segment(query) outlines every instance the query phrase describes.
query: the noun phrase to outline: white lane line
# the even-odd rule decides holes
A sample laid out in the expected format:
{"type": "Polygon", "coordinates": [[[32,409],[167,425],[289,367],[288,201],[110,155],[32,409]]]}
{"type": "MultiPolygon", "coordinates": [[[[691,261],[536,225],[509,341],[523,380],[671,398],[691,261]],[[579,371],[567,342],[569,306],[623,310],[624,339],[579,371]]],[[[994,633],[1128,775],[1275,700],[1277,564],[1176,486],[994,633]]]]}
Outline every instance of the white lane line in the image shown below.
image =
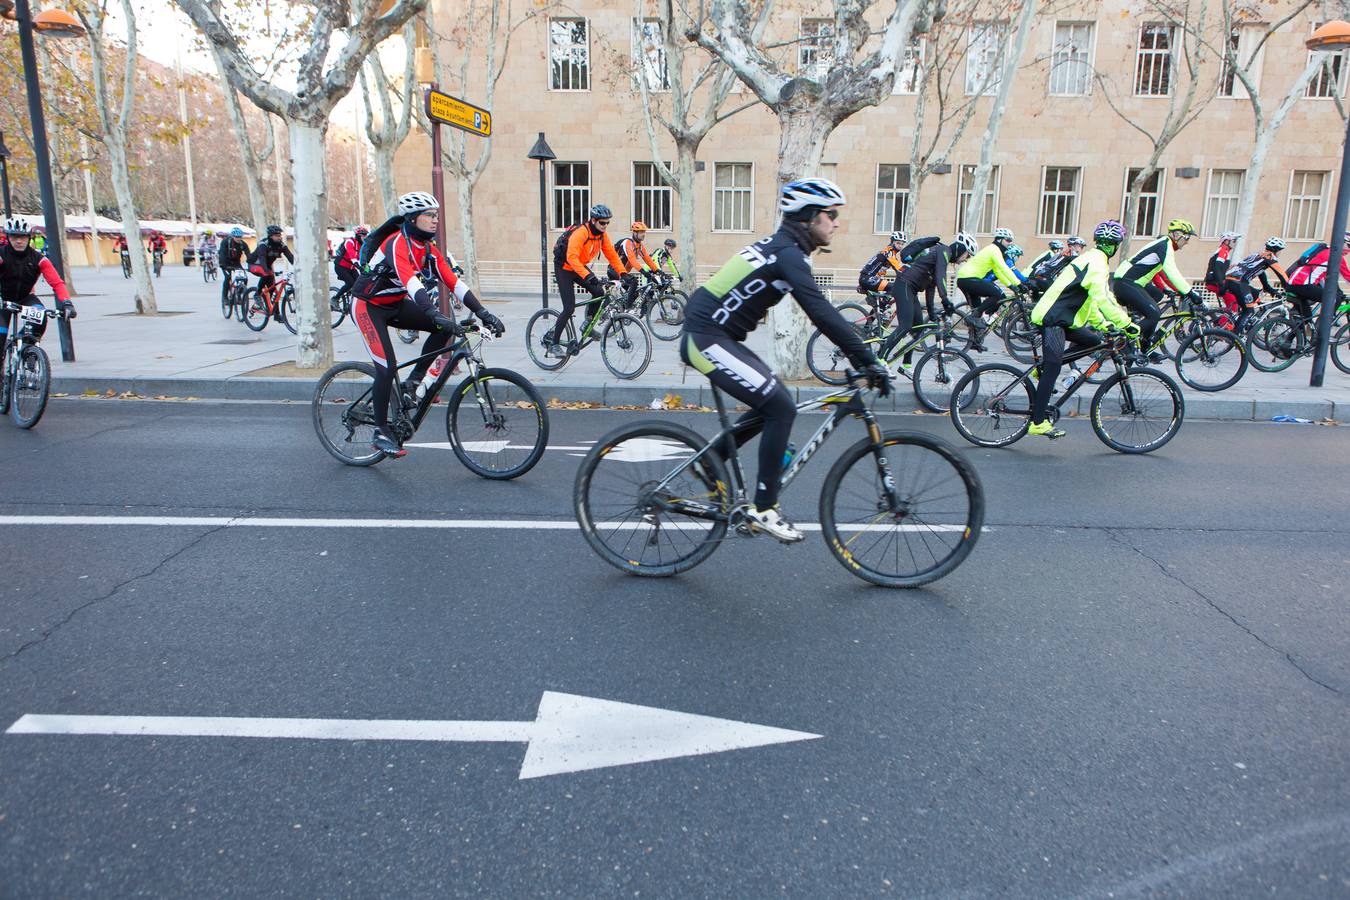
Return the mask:
{"type": "MultiPolygon", "coordinates": [[[[387,529],[494,530],[577,530],[579,526],[575,520],[444,519],[297,518],[248,517],[81,516],[0,515],[0,526],[128,526],[157,527],[387,529]]],[[[886,530],[937,532],[958,532],[965,529],[960,525],[905,525],[891,527],[886,530]]],[[[662,529],[697,531],[704,530],[709,526],[700,522],[662,523],[662,529]]],[[[603,522],[599,525],[606,528],[638,527],[643,523],[634,522],[603,522]]],[[[840,532],[864,531],[876,526],[862,525],[839,525],[840,532]]],[[[801,531],[821,531],[820,523],[807,522],[796,524],[801,531]]]]}
{"type": "MultiPolygon", "coordinates": [[[[513,445],[506,441],[465,441],[463,447],[470,452],[499,452],[503,449],[524,450],[532,450],[534,445],[513,445]]],[[[409,442],[404,444],[405,447],[447,450],[453,450],[453,445],[449,442],[409,442]]],[[[573,445],[547,445],[545,449],[552,451],[588,451],[591,446],[573,445]]]]}

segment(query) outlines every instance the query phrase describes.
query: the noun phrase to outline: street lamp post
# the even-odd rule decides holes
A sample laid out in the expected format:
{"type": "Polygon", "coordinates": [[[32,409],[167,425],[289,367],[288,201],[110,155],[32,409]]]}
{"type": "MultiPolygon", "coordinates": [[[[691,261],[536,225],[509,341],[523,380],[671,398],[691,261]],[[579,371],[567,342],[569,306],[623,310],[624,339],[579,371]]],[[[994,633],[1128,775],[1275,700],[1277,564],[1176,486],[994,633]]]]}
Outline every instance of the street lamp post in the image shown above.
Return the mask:
{"type": "MultiPolygon", "coordinates": [[[[84,34],[84,29],[74,17],[58,9],[46,9],[35,18],[31,14],[29,0],[16,0],[15,15],[19,28],[22,62],[24,67],[29,110],[34,138],[33,142],[47,241],[47,255],[59,274],[64,278],[64,271],[55,195],[36,58],[34,39],[35,28],[52,37],[77,37],[84,34]]],[[[58,319],[60,341],[63,361],[74,361],[75,356],[69,319],[58,319]]]]}
{"type": "Polygon", "coordinates": [[[3,188],[3,198],[4,214],[6,218],[13,215],[12,210],[10,190],[7,167],[7,159],[13,154],[4,143],[3,132],[0,132],[0,184],[3,188]]]}
{"type": "Polygon", "coordinates": [[[537,141],[528,154],[528,158],[537,160],[539,164],[540,241],[541,275],[541,299],[543,308],[548,309],[548,292],[547,204],[546,163],[557,158],[546,141],[544,132],[539,132],[537,141]]]}
{"type": "MultiPolygon", "coordinates": [[[[1310,386],[1323,387],[1332,323],[1337,303],[1340,268],[1345,248],[1344,240],[1350,201],[1350,192],[1347,188],[1347,181],[1350,177],[1350,123],[1348,123],[1341,168],[1325,279],[1316,332],[1316,339],[1310,386]]],[[[1350,46],[1350,23],[1343,21],[1331,21],[1317,29],[1305,44],[1311,50],[1342,50],[1350,46]]]]}

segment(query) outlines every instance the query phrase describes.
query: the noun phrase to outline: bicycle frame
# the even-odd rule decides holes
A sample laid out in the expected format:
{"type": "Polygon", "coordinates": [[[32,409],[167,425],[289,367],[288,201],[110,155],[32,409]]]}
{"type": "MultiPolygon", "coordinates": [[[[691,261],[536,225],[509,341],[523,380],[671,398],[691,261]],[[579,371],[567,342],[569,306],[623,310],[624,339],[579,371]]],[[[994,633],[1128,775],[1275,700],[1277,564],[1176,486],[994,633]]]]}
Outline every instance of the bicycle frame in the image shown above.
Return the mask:
{"type": "MultiPolygon", "coordinates": [[[[1082,371],[1069,387],[1063,390],[1057,400],[1053,400],[1050,405],[1058,411],[1105,363],[1108,357],[1115,365],[1118,371],[1124,371],[1125,367],[1121,349],[1115,342],[1108,341],[1067,353],[1061,360],[1064,365],[1089,356],[1097,357],[1082,371]]],[[[1009,392],[1022,383],[1032,381],[1030,377],[1032,371],[1040,366],[1042,362],[1038,359],[1034,364],[1023,369],[1018,380],[1012,383],[995,397],[1005,396],[1009,392]]],[[[1016,414],[1029,414],[1030,410],[1008,409],[1008,412],[1016,414]]],[[[1037,382],[1032,382],[1033,389],[1037,382]]]]}
{"type": "MultiPolygon", "coordinates": [[[[484,341],[490,339],[481,330],[475,329],[447,347],[421,354],[398,365],[394,372],[415,366],[421,361],[443,355],[448,357],[441,372],[428,390],[411,410],[403,407],[398,390],[400,380],[397,376],[393,379],[394,405],[399,411],[400,417],[411,412],[409,419],[415,434],[434,404],[435,398],[449,380],[459,362],[464,361],[468,364],[468,377],[475,380],[484,366],[478,354],[484,341]],[[470,340],[472,334],[477,334],[480,339],[477,343],[470,340]]],[[[368,389],[351,402],[347,408],[349,412],[364,403],[371,393],[368,389]]]]}

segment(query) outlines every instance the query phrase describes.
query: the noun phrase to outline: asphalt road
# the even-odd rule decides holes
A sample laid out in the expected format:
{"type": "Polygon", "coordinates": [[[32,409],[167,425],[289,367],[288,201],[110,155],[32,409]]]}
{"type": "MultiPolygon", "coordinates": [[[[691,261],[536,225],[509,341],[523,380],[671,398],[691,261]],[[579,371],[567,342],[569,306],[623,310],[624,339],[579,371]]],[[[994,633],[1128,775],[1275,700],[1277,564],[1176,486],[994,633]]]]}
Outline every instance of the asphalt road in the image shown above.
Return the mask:
{"type": "MultiPolygon", "coordinates": [[[[1,518],[0,732],[26,714],[530,722],[549,691],[807,732],[820,738],[522,779],[525,744],[513,739],[477,742],[0,733],[0,896],[863,896],[1347,896],[1350,892],[1350,526],[1346,428],[1190,422],[1162,452],[1138,459],[1109,452],[1076,420],[1067,439],[970,453],[986,487],[989,530],[962,568],[924,591],[885,591],[852,578],[814,536],[790,549],[764,539],[732,539],[698,569],[670,581],[632,580],[599,561],[567,522],[576,451],[552,450],[529,476],[505,485],[472,477],[447,450],[424,449],[372,469],[345,469],[322,452],[301,406],[57,400],[33,433],[0,421],[1,515],[199,517],[201,524],[14,525],[1,518]],[[225,527],[232,517],[509,520],[510,528],[225,527]]],[[[644,412],[553,411],[551,444],[575,447],[644,412]]],[[[834,439],[784,498],[789,516],[814,521],[819,479],[853,435],[834,439]]],[[[960,441],[945,419],[904,415],[886,421],[960,441]]],[[[668,413],[708,433],[712,416],[668,413]]],[[[421,439],[444,441],[435,417],[421,439]]]]}

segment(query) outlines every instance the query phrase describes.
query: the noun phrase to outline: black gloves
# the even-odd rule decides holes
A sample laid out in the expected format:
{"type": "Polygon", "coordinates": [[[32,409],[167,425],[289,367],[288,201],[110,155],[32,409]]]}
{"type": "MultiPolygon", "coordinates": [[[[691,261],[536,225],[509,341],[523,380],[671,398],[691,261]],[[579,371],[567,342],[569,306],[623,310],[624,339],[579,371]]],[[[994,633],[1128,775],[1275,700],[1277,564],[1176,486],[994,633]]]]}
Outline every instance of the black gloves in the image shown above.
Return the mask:
{"type": "Polygon", "coordinates": [[[500,319],[486,309],[480,309],[476,314],[483,326],[490,330],[495,337],[501,337],[504,333],[504,326],[500,319]]]}
{"type": "Polygon", "coordinates": [[[66,313],[69,319],[73,320],[77,317],[77,313],[72,301],[68,300],[57,301],[57,306],[58,310],[66,313]]]}
{"type": "Polygon", "coordinates": [[[877,390],[879,397],[888,397],[891,393],[891,372],[881,363],[875,360],[862,369],[867,379],[868,388],[877,390]]]}
{"type": "Polygon", "coordinates": [[[418,306],[424,310],[430,310],[435,307],[435,303],[430,294],[424,287],[416,291],[413,296],[413,300],[418,306]]]}
{"type": "Polygon", "coordinates": [[[455,336],[464,333],[457,323],[451,318],[442,313],[437,309],[434,308],[428,311],[428,316],[436,327],[438,331],[447,331],[455,336]]]}
{"type": "Polygon", "coordinates": [[[598,296],[603,293],[603,287],[599,279],[592,273],[582,279],[582,285],[594,296],[598,296]]]}

